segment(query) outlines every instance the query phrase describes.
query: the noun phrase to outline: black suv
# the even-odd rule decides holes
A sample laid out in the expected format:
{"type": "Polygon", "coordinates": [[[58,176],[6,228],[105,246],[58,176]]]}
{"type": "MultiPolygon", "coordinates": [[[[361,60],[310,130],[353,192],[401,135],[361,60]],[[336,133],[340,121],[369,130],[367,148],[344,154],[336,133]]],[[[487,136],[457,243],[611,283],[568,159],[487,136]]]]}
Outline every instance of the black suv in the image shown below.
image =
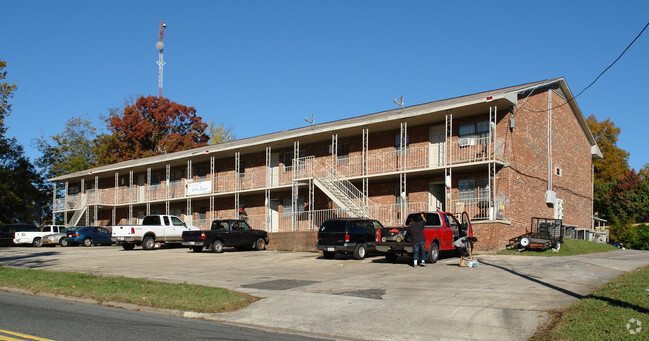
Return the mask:
{"type": "Polygon", "coordinates": [[[378,221],[374,220],[359,218],[351,218],[347,219],[333,219],[325,221],[319,228],[317,239],[316,248],[322,251],[325,258],[329,259],[334,258],[335,254],[353,253],[354,258],[358,260],[364,259],[368,251],[375,251],[375,242],[377,230],[381,230],[383,227],[378,221]]]}

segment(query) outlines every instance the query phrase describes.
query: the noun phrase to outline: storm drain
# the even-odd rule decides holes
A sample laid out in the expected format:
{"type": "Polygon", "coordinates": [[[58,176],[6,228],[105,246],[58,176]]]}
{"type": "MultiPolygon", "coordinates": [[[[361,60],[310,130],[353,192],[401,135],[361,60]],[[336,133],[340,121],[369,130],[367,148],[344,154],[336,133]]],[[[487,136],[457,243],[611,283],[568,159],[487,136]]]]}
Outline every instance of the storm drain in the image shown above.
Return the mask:
{"type": "Polygon", "coordinates": [[[318,281],[294,280],[280,279],[279,280],[275,280],[256,283],[242,285],[242,287],[247,288],[266,290],[284,290],[291,289],[312,284],[319,283],[318,281]]]}
{"type": "Polygon", "coordinates": [[[381,300],[383,295],[385,294],[385,289],[363,289],[365,290],[344,291],[340,291],[332,292],[332,294],[337,295],[341,295],[373,299],[377,299],[381,300]]]}

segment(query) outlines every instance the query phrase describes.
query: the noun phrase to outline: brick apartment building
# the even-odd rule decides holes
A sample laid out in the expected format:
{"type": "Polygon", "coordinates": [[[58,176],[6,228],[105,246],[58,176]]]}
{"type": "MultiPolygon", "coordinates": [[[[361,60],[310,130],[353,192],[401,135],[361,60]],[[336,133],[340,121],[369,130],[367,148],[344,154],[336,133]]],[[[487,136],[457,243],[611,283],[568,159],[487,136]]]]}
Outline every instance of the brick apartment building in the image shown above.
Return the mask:
{"type": "Polygon", "coordinates": [[[62,197],[54,196],[54,215],[69,225],[94,225],[107,226],[139,222],[146,214],[175,214],[191,225],[208,228],[213,218],[245,216],[252,227],[269,231],[272,249],[313,250],[317,228],[324,220],[335,217],[368,216],[379,220],[386,226],[400,225],[408,211],[443,210],[459,215],[465,210],[472,219],[480,250],[502,249],[509,239],[524,233],[532,217],[561,218],[565,224],[584,229],[592,229],[593,188],[592,159],[602,157],[579,109],[563,77],[397,109],[179,152],[123,162],[52,178],[55,194],[57,185],[66,188],[62,197]]]}

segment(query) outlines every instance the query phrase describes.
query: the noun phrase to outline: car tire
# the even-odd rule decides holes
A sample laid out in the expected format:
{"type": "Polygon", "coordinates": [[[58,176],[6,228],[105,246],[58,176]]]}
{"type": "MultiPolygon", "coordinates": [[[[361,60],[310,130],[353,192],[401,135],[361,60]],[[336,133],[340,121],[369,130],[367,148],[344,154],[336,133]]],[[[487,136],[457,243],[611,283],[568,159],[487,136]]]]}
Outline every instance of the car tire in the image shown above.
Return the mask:
{"type": "Polygon", "coordinates": [[[203,250],[204,247],[202,246],[193,246],[192,249],[194,252],[199,253],[203,250]]]}
{"type": "Polygon", "coordinates": [[[399,255],[393,252],[388,252],[385,256],[386,261],[390,263],[396,264],[398,260],[399,255]]]}
{"type": "Polygon", "coordinates": [[[155,240],[153,236],[145,236],[142,242],[142,248],[145,250],[153,250],[155,247],[155,240]]]}
{"type": "Polygon", "coordinates": [[[363,260],[366,256],[367,248],[366,250],[366,246],[364,243],[361,243],[357,244],[353,252],[353,255],[354,259],[359,260],[363,260]]]}
{"type": "Polygon", "coordinates": [[[133,243],[123,243],[122,246],[124,250],[133,250],[135,248],[135,244],[133,243]]]}
{"type": "Polygon", "coordinates": [[[522,237],[519,242],[520,246],[523,248],[528,248],[530,245],[530,239],[527,237],[522,237]]]}
{"type": "Polygon", "coordinates": [[[265,250],[266,246],[265,240],[262,238],[258,238],[256,242],[255,243],[255,249],[259,251],[264,250],[265,250]]]}
{"type": "Polygon", "coordinates": [[[323,251],[323,255],[325,259],[333,259],[335,257],[336,253],[334,252],[327,251],[323,251]]]}
{"type": "Polygon", "coordinates": [[[553,250],[554,248],[557,252],[560,251],[561,245],[562,244],[558,241],[555,241],[554,243],[553,250]]]}
{"type": "Polygon", "coordinates": [[[437,262],[439,258],[439,246],[436,242],[432,242],[430,245],[429,250],[427,254],[427,260],[428,262],[433,264],[437,262]]]}
{"type": "Polygon", "coordinates": [[[59,242],[59,244],[61,247],[65,247],[69,246],[69,243],[66,238],[61,238],[59,242]]]}
{"type": "Polygon", "coordinates": [[[82,243],[83,246],[85,247],[89,247],[93,245],[92,239],[90,238],[85,238],[82,243]]]}
{"type": "Polygon", "coordinates": [[[211,252],[216,253],[222,253],[223,251],[223,243],[222,241],[217,239],[212,243],[211,252]]]}
{"type": "Polygon", "coordinates": [[[42,239],[40,238],[35,238],[32,243],[33,248],[34,247],[38,247],[42,246],[42,239]]]}

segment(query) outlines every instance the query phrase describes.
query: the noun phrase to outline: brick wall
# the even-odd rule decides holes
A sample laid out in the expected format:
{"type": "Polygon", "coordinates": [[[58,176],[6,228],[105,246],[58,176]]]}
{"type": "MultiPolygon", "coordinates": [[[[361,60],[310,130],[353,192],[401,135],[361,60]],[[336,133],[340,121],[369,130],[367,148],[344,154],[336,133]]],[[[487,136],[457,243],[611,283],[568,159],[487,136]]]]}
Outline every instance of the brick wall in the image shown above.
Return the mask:
{"type": "Polygon", "coordinates": [[[270,250],[291,251],[318,251],[315,247],[317,236],[317,231],[299,231],[295,232],[281,232],[269,233],[269,243],[266,248],[270,250]]]}

